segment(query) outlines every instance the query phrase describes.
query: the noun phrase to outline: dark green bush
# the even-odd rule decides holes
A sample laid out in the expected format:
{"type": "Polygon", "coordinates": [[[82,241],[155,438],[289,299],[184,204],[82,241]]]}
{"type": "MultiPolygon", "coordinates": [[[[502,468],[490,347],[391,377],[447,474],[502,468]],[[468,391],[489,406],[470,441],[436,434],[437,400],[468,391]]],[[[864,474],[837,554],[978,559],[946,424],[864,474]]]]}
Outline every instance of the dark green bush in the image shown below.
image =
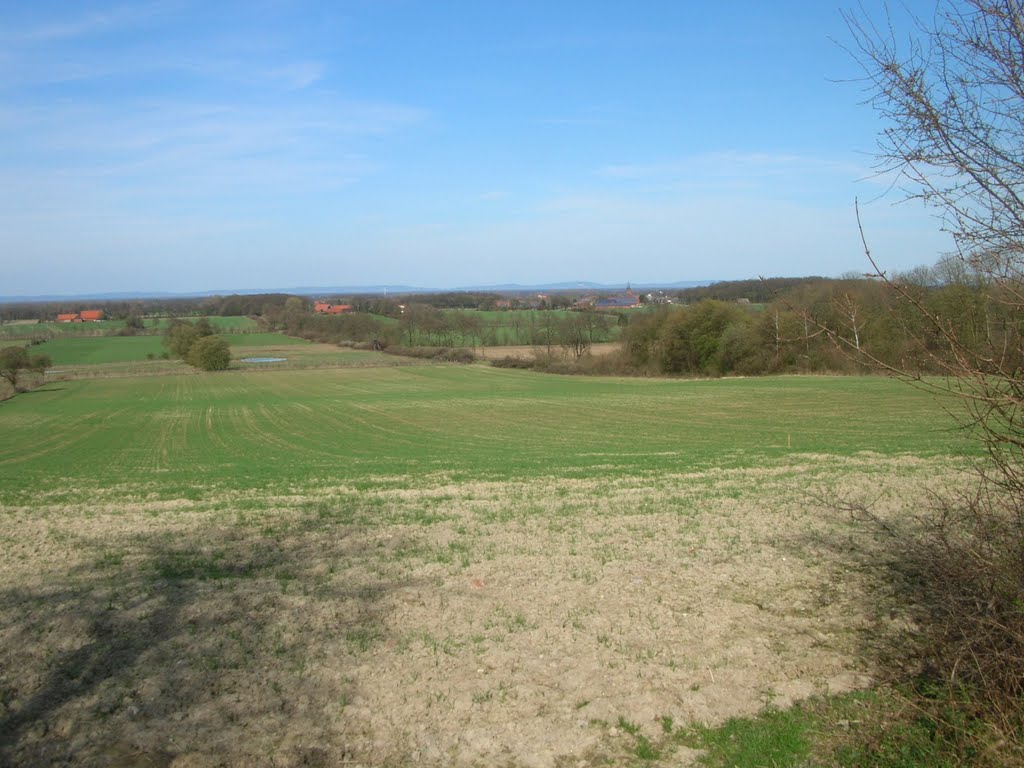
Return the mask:
{"type": "Polygon", "coordinates": [[[189,349],[185,358],[187,363],[201,370],[208,371],[224,370],[229,367],[231,359],[230,347],[224,339],[215,335],[202,337],[196,340],[189,349]]]}

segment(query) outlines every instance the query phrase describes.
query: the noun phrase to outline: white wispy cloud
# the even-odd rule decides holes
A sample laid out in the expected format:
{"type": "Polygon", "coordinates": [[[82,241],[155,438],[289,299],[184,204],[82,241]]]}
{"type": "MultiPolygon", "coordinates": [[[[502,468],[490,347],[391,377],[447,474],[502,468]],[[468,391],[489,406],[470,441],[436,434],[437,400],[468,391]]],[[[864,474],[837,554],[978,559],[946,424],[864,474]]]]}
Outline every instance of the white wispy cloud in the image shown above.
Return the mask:
{"type": "Polygon", "coordinates": [[[180,4],[168,2],[155,2],[151,3],[132,3],[94,10],[73,17],[26,25],[19,29],[12,30],[5,36],[26,41],[37,42],[63,41],[86,37],[121,27],[136,25],[154,18],[176,8],[180,4]]]}
{"type": "Polygon", "coordinates": [[[0,143],[18,148],[17,154],[0,161],[0,178],[15,180],[30,171],[33,191],[7,201],[20,209],[47,205],[47,200],[74,198],[78,203],[89,198],[154,204],[166,198],[199,201],[225,195],[224,202],[263,194],[300,195],[352,185],[376,171],[379,164],[361,149],[362,137],[383,135],[416,125],[428,117],[423,110],[396,104],[347,101],[320,94],[319,98],[297,98],[286,105],[156,100],[127,106],[62,103],[38,105],[31,109],[0,111],[0,143]]]}
{"type": "Polygon", "coordinates": [[[722,151],[696,154],[652,163],[627,163],[606,165],[598,170],[599,175],[612,178],[637,180],[650,179],[684,179],[696,177],[758,177],[796,173],[862,173],[866,170],[849,162],[808,154],[780,152],[722,151]]]}
{"type": "Polygon", "coordinates": [[[304,89],[318,81],[324,76],[327,68],[326,63],[321,61],[297,61],[268,71],[268,76],[279,81],[288,87],[295,89],[304,89]]]}
{"type": "Polygon", "coordinates": [[[103,79],[116,84],[119,78],[137,78],[155,74],[177,76],[183,73],[208,81],[293,90],[306,89],[322,80],[327,70],[326,56],[313,56],[285,31],[257,41],[221,24],[209,29],[198,29],[186,24],[188,3],[178,0],[163,1],[115,6],[65,18],[54,14],[40,22],[31,14],[16,18],[0,9],[0,88],[72,83],[103,79]],[[130,30],[130,42],[107,46],[101,35],[130,30]]]}

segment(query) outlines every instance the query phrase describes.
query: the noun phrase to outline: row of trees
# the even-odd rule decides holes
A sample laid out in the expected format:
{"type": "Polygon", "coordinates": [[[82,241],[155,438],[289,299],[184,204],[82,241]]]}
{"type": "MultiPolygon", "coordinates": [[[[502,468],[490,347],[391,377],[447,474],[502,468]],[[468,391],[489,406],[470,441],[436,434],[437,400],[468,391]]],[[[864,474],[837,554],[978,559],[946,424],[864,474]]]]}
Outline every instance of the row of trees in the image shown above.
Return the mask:
{"type": "Polygon", "coordinates": [[[610,315],[589,311],[583,311],[565,315],[546,311],[509,312],[497,320],[488,320],[474,312],[443,312],[426,304],[409,304],[400,319],[399,326],[401,342],[409,345],[452,346],[495,346],[503,344],[525,344],[550,348],[560,346],[573,349],[578,356],[592,344],[609,341],[616,322],[610,315]]]}
{"type": "Polygon", "coordinates": [[[0,303],[0,323],[16,320],[52,320],[59,312],[79,312],[85,309],[102,309],[107,319],[120,320],[150,316],[182,317],[187,316],[252,316],[270,314],[281,310],[290,295],[278,293],[263,294],[237,294],[222,296],[199,297],[143,298],[129,300],[93,300],[25,302],[0,303]]]}
{"type": "MultiPolygon", "coordinates": [[[[923,267],[889,279],[918,305],[907,302],[881,279],[777,279],[765,282],[764,290],[773,289],[772,298],[766,305],[704,299],[684,306],[664,305],[654,311],[612,315],[590,311],[568,312],[503,312],[500,321],[472,311],[444,311],[426,304],[410,303],[397,319],[360,312],[329,316],[313,314],[305,300],[290,296],[267,325],[304,338],[324,342],[388,346],[469,347],[522,344],[562,351],[575,358],[583,357],[593,344],[611,340],[618,324],[622,323],[622,354],[617,368],[622,372],[679,375],[713,375],[866,370],[868,362],[919,373],[944,371],[947,362],[941,329],[923,320],[920,307],[941,318],[966,348],[977,349],[998,339],[1012,346],[1017,322],[993,282],[977,269],[957,258],[946,258],[932,267],[923,267]]],[[[750,296],[751,283],[725,284],[722,295],[732,295],[740,287],[750,296]]]]}
{"type": "Polygon", "coordinates": [[[550,312],[503,313],[501,320],[489,319],[475,311],[443,311],[433,306],[415,303],[407,305],[397,320],[360,312],[337,315],[320,315],[311,313],[302,301],[293,296],[275,320],[267,323],[267,327],[282,329],[291,335],[327,343],[375,344],[382,347],[393,346],[466,347],[493,346],[505,343],[526,344],[548,348],[561,347],[571,351],[576,356],[582,355],[592,344],[610,341],[617,322],[615,317],[600,313],[586,311],[562,315],[550,312]]]}
{"type": "Polygon", "coordinates": [[[662,374],[711,375],[865,370],[872,365],[916,373],[945,373],[956,356],[944,341],[954,333],[960,346],[977,354],[995,344],[1019,350],[1020,319],[1006,301],[1005,288],[956,258],[888,280],[852,279],[800,283],[763,308],[707,299],[688,306],[665,308],[650,314],[635,315],[623,334],[624,366],[635,372],[662,374]],[[943,318],[941,324],[929,322],[928,316],[943,318]]]}

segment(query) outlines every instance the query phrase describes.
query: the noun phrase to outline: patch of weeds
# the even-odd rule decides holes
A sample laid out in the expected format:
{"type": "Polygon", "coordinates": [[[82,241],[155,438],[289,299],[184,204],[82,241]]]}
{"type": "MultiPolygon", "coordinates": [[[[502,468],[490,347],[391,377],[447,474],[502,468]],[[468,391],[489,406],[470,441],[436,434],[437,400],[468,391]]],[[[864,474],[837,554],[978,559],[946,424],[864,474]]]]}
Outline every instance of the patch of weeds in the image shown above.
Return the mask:
{"type": "Polygon", "coordinates": [[[491,701],[493,697],[493,690],[488,689],[487,691],[475,693],[471,696],[474,704],[482,704],[491,701]]]}
{"type": "Polygon", "coordinates": [[[496,628],[503,629],[508,633],[536,629],[537,625],[529,622],[526,617],[521,611],[514,614],[509,614],[503,607],[499,607],[494,610],[494,616],[484,621],[484,629],[489,629],[496,628]]]}
{"type": "Polygon", "coordinates": [[[653,660],[657,655],[658,652],[652,648],[646,648],[642,649],[638,649],[634,654],[634,658],[638,663],[642,663],[653,660]]]}
{"type": "Polygon", "coordinates": [[[457,558],[462,568],[467,568],[471,565],[470,552],[470,546],[464,542],[458,541],[452,541],[449,545],[448,559],[447,562],[451,562],[453,559],[457,558]]]}
{"type": "Polygon", "coordinates": [[[200,552],[175,552],[171,551],[157,559],[152,566],[159,579],[169,581],[202,580],[217,580],[250,575],[252,571],[251,564],[242,565],[231,563],[223,552],[204,553],[200,552]]]}
{"type": "MultiPolygon", "coordinates": [[[[418,559],[424,561],[432,560],[443,562],[439,556],[431,557],[432,552],[422,545],[415,543],[396,545],[389,553],[381,553],[381,559],[393,562],[400,562],[406,560],[418,559]]],[[[447,554],[444,550],[441,555],[447,554]]]]}
{"type": "Polygon", "coordinates": [[[448,521],[454,518],[451,515],[435,512],[428,511],[424,509],[416,509],[409,511],[404,510],[396,511],[391,517],[391,522],[398,524],[412,524],[424,526],[429,526],[448,521]]]}
{"type": "Polygon", "coordinates": [[[345,632],[345,640],[349,647],[355,652],[362,653],[368,651],[376,641],[380,640],[381,634],[378,628],[372,627],[356,627],[345,632]]]}
{"type": "Polygon", "coordinates": [[[653,746],[649,739],[642,735],[636,735],[636,743],[633,750],[634,755],[641,760],[658,760],[661,756],[661,752],[653,746]]]}
{"type": "Polygon", "coordinates": [[[428,632],[424,632],[419,636],[424,645],[430,649],[434,654],[443,653],[450,656],[455,656],[462,644],[450,635],[444,638],[438,638],[428,632]]]}
{"type": "Polygon", "coordinates": [[[601,566],[607,565],[609,563],[618,560],[625,560],[621,548],[610,544],[606,544],[598,547],[594,550],[594,557],[601,566]]]}
{"type": "Polygon", "coordinates": [[[452,551],[449,549],[438,549],[434,554],[434,560],[441,564],[448,565],[452,564],[454,557],[452,551]]]}
{"type": "Polygon", "coordinates": [[[281,570],[274,574],[279,584],[282,594],[286,593],[290,584],[296,579],[295,574],[287,570],[281,570]]]}
{"type": "Polygon", "coordinates": [[[585,569],[573,569],[570,573],[570,577],[574,580],[579,581],[586,585],[591,585],[597,583],[597,577],[591,570],[583,568],[585,569]]]}
{"type": "Polygon", "coordinates": [[[701,763],[716,768],[730,768],[734,766],[773,766],[779,768],[804,764],[811,751],[810,732],[819,719],[812,713],[799,706],[789,710],[767,709],[754,718],[734,718],[717,728],[694,726],[677,734],[679,740],[691,748],[706,750],[701,763]]]}
{"type": "Polygon", "coordinates": [[[569,611],[566,617],[562,622],[562,628],[570,626],[577,631],[581,631],[585,629],[584,617],[591,615],[595,612],[593,609],[579,608],[569,611]]]}
{"type": "Polygon", "coordinates": [[[317,502],[313,507],[317,520],[324,523],[343,524],[353,524],[356,520],[357,514],[354,508],[337,500],[329,500],[327,501],[317,502]]]}
{"type": "Polygon", "coordinates": [[[963,766],[982,766],[989,767],[1023,764],[1019,729],[1010,735],[973,714],[973,696],[962,690],[954,690],[944,683],[933,685],[918,685],[854,693],[818,702],[819,717],[830,726],[822,730],[816,752],[830,756],[840,766],[870,766],[874,768],[959,768],[963,766]]]}
{"type": "Polygon", "coordinates": [[[651,761],[660,759],[662,755],[662,749],[656,746],[648,737],[641,733],[641,729],[639,725],[628,720],[620,715],[616,724],[619,729],[634,740],[630,751],[633,756],[643,761],[651,761]]]}
{"type": "Polygon", "coordinates": [[[518,612],[510,618],[508,625],[508,630],[511,632],[535,628],[535,625],[530,624],[523,613],[518,612]]]}
{"type": "Polygon", "coordinates": [[[631,735],[636,736],[640,733],[640,726],[627,720],[623,716],[619,716],[617,724],[622,731],[631,735]]]}
{"type": "Polygon", "coordinates": [[[103,569],[120,567],[123,563],[125,553],[108,550],[102,553],[95,561],[95,567],[103,569]]]}

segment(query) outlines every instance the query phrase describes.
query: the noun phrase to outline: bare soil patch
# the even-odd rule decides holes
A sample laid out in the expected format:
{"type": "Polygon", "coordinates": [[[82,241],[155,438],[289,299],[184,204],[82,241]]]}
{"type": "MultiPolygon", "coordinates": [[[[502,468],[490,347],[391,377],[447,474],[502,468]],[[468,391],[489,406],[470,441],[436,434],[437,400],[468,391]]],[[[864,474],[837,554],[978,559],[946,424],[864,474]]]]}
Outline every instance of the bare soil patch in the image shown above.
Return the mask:
{"type": "MultiPolygon", "coordinates": [[[[475,352],[481,359],[490,360],[511,356],[526,359],[535,359],[539,351],[544,355],[548,354],[547,347],[521,346],[498,346],[478,347],[475,352]]],[[[593,356],[599,356],[609,354],[618,350],[621,346],[616,342],[609,342],[590,345],[589,354],[593,356]]],[[[556,345],[550,349],[553,354],[563,354],[563,349],[556,345]]]]}
{"type": "MultiPolygon", "coordinates": [[[[709,724],[811,696],[869,685],[874,671],[864,650],[913,627],[868,559],[860,531],[840,513],[815,501],[805,489],[878,499],[876,511],[897,516],[936,479],[954,477],[948,463],[867,455],[848,459],[812,456],[754,469],[580,480],[550,478],[528,483],[390,483],[368,490],[326,485],[268,499],[254,493],[176,502],[104,498],[91,505],[2,508],[4,556],[0,568],[0,759],[15,765],[265,765],[587,766],[625,762],[628,743],[617,724],[622,717],[655,738],[661,718],[709,724]]],[[[689,755],[676,751],[664,764],[685,764],[689,755]]]]}

